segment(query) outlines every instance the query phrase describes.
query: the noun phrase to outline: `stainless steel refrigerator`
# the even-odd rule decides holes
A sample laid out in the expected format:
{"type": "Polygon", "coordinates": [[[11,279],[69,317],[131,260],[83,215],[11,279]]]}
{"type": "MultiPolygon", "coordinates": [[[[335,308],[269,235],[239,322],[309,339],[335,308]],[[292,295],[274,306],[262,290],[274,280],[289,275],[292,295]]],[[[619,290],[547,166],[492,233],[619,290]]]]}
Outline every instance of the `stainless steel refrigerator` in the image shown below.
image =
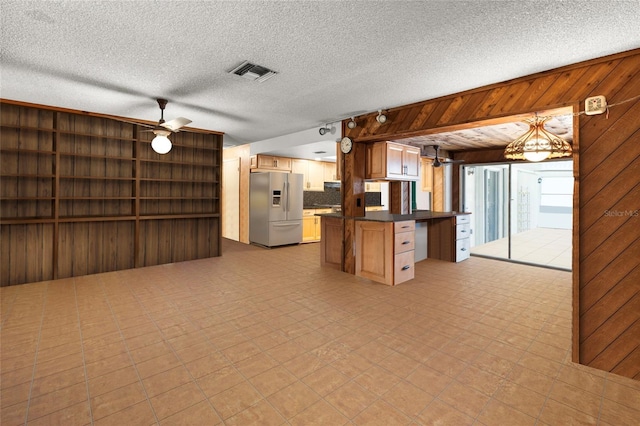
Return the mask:
{"type": "Polygon", "coordinates": [[[303,190],[303,174],[296,174],[272,172],[274,173],[250,173],[250,196],[249,213],[250,217],[249,240],[253,243],[269,247],[298,243],[302,242],[303,190]]]}

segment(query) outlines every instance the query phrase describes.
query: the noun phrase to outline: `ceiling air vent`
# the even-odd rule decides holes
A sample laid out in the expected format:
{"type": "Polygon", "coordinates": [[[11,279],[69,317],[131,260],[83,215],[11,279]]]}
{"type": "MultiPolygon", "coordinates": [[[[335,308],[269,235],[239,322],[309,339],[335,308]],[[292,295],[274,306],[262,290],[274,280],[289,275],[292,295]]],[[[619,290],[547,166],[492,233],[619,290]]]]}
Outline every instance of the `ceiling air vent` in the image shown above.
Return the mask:
{"type": "Polygon", "coordinates": [[[263,82],[270,78],[277,73],[274,71],[262,66],[251,63],[247,61],[245,61],[238,66],[230,71],[229,72],[230,74],[234,74],[253,81],[263,82]]]}

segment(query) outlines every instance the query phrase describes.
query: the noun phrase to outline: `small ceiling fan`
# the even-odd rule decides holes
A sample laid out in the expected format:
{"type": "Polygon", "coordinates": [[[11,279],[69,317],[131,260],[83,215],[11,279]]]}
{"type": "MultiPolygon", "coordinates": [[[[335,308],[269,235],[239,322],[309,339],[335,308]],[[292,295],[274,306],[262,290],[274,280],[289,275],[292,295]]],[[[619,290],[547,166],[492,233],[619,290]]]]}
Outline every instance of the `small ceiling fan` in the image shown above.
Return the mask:
{"type": "Polygon", "coordinates": [[[161,111],[161,116],[158,124],[149,131],[153,132],[156,136],[151,143],[153,150],[159,154],[166,154],[171,150],[172,146],[171,142],[168,138],[169,135],[173,133],[178,132],[180,128],[192,122],[191,120],[183,117],[179,117],[169,121],[166,123],[163,116],[164,110],[168,102],[166,99],[157,99],[157,101],[161,111]]]}
{"type": "Polygon", "coordinates": [[[431,145],[435,152],[435,154],[430,154],[426,153],[426,147],[428,146],[422,145],[421,148],[421,157],[433,158],[433,167],[439,167],[444,164],[463,163],[465,160],[456,160],[445,158],[440,159],[439,154],[439,145],[431,145]]]}

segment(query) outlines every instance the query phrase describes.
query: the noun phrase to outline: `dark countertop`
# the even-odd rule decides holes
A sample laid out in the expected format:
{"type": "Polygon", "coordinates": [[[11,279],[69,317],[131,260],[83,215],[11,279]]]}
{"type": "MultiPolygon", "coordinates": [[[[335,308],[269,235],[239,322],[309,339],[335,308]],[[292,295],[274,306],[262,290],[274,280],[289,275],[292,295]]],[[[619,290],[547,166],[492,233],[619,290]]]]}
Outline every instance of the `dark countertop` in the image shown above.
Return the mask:
{"type": "MultiPolygon", "coordinates": [[[[472,213],[466,212],[458,212],[454,211],[448,212],[442,212],[427,210],[417,210],[410,214],[392,214],[387,211],[368,211],[364,217],[355,217],[356,220],[386,222],[394,222],[410,220],[421,221],[436,219],[450,218],[461,215],[467,215],[472,213]]],[[[339,213],[316,214],[319,216],[341,218],[352,218],[339,213]]]]}

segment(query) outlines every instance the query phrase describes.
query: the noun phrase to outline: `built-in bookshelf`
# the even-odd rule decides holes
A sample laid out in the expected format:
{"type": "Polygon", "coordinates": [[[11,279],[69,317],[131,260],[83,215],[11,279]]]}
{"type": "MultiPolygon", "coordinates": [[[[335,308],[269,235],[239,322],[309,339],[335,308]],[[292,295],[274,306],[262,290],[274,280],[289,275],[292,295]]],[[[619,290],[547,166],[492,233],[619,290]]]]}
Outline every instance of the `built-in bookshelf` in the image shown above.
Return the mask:
{"type": "Polygon", "coordinates": [[[168,154],[160,155],[151,150],[150,143],[154,135],[145,127],[108,117],[53,108],[27,105],[4,101],[0,113],[0,220],[2,256],[0,282],[3,286],[216,256],[220,254],[220,206],[222,150],[222,134],[183,131],[172,135],[173,148],[168,154]]]}

